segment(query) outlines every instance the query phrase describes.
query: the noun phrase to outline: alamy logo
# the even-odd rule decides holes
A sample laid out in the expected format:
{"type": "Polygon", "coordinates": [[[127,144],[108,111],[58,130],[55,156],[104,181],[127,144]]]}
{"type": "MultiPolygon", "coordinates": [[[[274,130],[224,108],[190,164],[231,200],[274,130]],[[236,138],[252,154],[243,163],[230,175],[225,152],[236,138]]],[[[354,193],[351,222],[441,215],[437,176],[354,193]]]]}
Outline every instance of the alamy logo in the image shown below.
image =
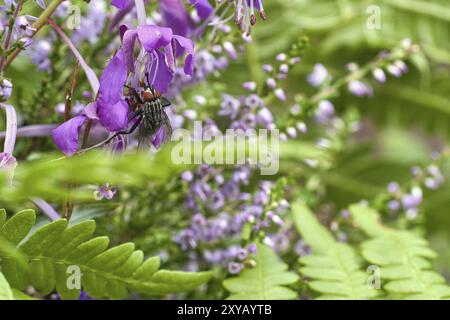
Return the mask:
{"type": "Polygon", "coordinates": [[[69,5],[67,9],[67,20],[66,24],[68,29],[72,30],[77,29],[79,29],[81,24],[81,14],[80,7],[75,5],[69,5]]]}
{"type": "Polygon", "coordinates": [[[81,279],[83,275],[79,266],[75,265],[71,265],[67,267],[66,273],[70,275],[67,278],[66,285],[69,290],[80,290],[81,288],[81,279]]]}
{"type": "Polygon", "coordinates": [[[369,16],[367,19],[366,25],[369,30],[380,30],[381,28],[381,9],[379,6],[375,5],[370,5],[369,7],[368,5],[366,12],[369,16]]]}
{"type": "Polygon", "coordinates": [[[367,269],[367,273],[372,274],[372,275],[368,277],[367,281],[367,285],[369,289],[381,289],[381,270],[379,266],[375,265],[369,265],[367,269]]]}

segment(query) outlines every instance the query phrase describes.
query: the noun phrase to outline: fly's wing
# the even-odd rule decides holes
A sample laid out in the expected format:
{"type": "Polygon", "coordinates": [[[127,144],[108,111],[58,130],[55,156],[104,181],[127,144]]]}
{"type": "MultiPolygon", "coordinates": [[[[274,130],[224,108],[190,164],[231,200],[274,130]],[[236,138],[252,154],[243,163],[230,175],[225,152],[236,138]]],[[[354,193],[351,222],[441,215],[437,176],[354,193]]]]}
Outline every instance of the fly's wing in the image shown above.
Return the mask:
{"type": "Polygon", "coordinates": [[[163,108],[167,107],[171,105],[171,102],[164,97],[160,97],[161,104],[163,108]]]}
{"type": "Polygon", "coordinates": [[[138,149],[150,148],[151,144],[151,139],[154,133],[157,131],[158,127],[144,115],[139,128],[138,135],[138,149]]]}
{"type": "Polygon", "coordinates": [[[163,110],[162,115],[162,124],[164,131],[164,142],[170,142],[173,131],[170,120],[166,113],[163,110]]]}
{"type": "Polygon", "coordinates": [[[138,132],[138,149],[150,148],[152,144],[152,139],[154,135],[158,132],[158,129],[162,127],[164,136],[162,141],[163,143],[167,142],[171,140],[171,136],[173,131],[169,118],[165,112],[163,111],[161,115],[162,117],[161,121],[157,123],[152,122],[144,116],[138,132]]]}

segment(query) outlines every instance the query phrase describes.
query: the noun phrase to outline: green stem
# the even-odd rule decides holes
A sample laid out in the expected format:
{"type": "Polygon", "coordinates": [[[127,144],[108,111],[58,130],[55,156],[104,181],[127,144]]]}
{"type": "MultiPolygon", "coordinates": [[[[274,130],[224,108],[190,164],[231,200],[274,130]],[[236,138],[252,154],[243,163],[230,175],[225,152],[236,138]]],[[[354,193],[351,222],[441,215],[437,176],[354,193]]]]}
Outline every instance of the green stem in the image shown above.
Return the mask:
{"type": "MultiPolygon", "coordinates": [[[[46,24],[48,20],[58,7],[64,0],[53,0],[48,6],[42,13],[32,26],[32,27],[36,29],[32,35],[31,37],[34,37],[39,30],[46,24]]],[[[20,48],[16,48],[8,58],[5,64],[5,68],[9,66],[21,51],[22,49],[20,48]]]]}
{"type": "MultiPolygon", "coordinates": [[[[18,3],[17,4],[9,23],[9,27],[6,38],[4,43],[4,47],[3,51],[7,54],[5,54],[7,57],[8,48],[9,50],[10,41],[12,36],[14,24],[21,9],[23,4],[23,0],[18,3]]],[[[0,69],[3,77],[3,68],[5,56],[2,56],[0,62],[0,69]]]]}

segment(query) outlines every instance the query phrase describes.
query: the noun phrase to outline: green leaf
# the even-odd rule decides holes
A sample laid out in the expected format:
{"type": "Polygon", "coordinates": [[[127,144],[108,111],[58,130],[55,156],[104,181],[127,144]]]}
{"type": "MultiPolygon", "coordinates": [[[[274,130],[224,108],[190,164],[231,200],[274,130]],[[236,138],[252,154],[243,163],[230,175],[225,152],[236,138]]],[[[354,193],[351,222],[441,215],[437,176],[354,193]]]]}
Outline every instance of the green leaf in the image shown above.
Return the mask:
{"type": "Polygon", "coordinates": [[[237,300],[284,300],[297,298],[297,293],[284,286],[297,282],[299,277],[295,274],[287,271],[287,265],[281,262],[273,251],[268,247],[264,245],[258,245],[258,249],[256,259],[256,266],[251,269],[247,269],[237,276],[224,280],[223,285],[232,294],[226,299],[237,300]]]}
{"type": "Polygon", "coordinates": [[[29,232],[33,226],[35,222],[35,214],[33,210],[24,210],[19,212],[10,219],[5,223],[3,225],[0,230],[0,236],[2,237],[12,244],[15,245],[19,244],[25,237],[29,232]]]}
{"type": "Polygon", "coordinates": [[[43,295],[50,293],[56,288],[62,299],[77,299],[81,289],[75,285],[79,278],[79,283],[88,294],[95,298],[109,297],[115,299],[123,299],[128,295],[128,291],[132,290],[147,295],[162,295],[174,292],[189,291],[208,281],[212,274],[208,272],[201,272],[195,273],[163,270],[159,270],[159,258],[155,257],[144,260],[142,251],[134,251],[134,243],[127,243],[107,249],[110,240],[106,237],[91,238],[95,231],[95,221],[85,221],[68,227],[66,220],[62,219],[49,223],[38,229],[26,240],[22,241],[26,236],[25,230],[31,230],[30,221],[35,221],[34,212],[30,211],[22,211],[13,217],[4,224],[5,237],[17,244],[19,252],[26,257],[28,268],[23,268],[16,257],[5,254],[0,249],[0,265],[6,278],[14,288],[23,289],[30,284],[43,295]],[[20,225],[21,220],[26,226],[20,225]]]}
{"type": "Polygon", "coordinates": [[[14,300],[14,298],[13,293],[9,284],[2,273],[0,271],[0,300],[14,300]]]}
{"type": "Polygon", "coordinates": [[[384,286],[385,290],[394,296],[406,299],[450,299],[450,288],[446,283],[445,279],[437,273],[431,270],[431,264],[429,260],[436,257],[436,253],[430,249],[426,240],[410,232],[401,230],[390,229],[382,225],[378,213],[370,207],[358,205],[351,205],[350,211],[356,225],[360,227],[369,237],[362,245],[362,253],[365,259],[381,268],[381,278],[389,280],[384,286]]]}
{"type": "Polygon", "coordinates": [[[0,209],[0,231],[3,226],[6,220],[6,213],[5,209],[0,209]]]}
{"type": "Polygon", "coordinates": [[[361,260],[356,253],[353,248],[346,244],[339,243],[335,240],[327,229],[320,224],[306,205],[299,200],[293,204],[292,209],[296,226],[306,243],[311,246],[313,251],[312,255],[302,257],[299,261],[304,266],[300,268],[301,274],[312,279],[308,284],[312,289],[322,294],[318,299],[367,299],[377,296],[378,292],[367,285],[368,274],[361,269],[361,260]]]}

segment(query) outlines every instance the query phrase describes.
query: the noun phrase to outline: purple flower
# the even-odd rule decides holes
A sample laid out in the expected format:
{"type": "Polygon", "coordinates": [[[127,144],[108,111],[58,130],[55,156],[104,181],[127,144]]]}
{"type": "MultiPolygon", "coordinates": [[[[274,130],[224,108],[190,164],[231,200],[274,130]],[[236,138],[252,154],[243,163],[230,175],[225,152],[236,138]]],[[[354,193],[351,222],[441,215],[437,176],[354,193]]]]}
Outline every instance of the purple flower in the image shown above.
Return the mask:
{"type": "Polygon", "coordinates": [[[295,252],[296,252],[298,256],[306,256],[311,254],[312,252],[312,251],[311,247],[307,245],[304,241],[305,240],[299,240],[296,245],[295,248],[295,252]]]}
{"type": "Polygon", "coordinates": [[[182,179],[187,182],[189,182],[193,180],[193,175],[191,171],[184,171],[181,175],[182,179]]]}
{"type": "Polygon", "coordinates": [[[354,95],[359,97],[368,96],[372,96],[373,94],[373,90],[371,86],[361,81],[357,80],[353,80],[348,83],[348,90],[354,95]]]}
{"type": "Polygon", "coordinates": [[[241,272],[243,270],[244,266],[242,263],[232,262],[231,261],[228,265],[228,270],[230,274],[237,274],[241,272]]]}
{"type": "Polygon", "coordinates": [[[157,149],[160,147],[164,140],[165,136],[164,128],[161,126],[153,136],[152,135],[151,142],[156,149],[157,149]]]}
{"type": "Polygon", "coordinates": [[[10,153],[0,152],[0,170],[4,168],[10,169],[14,169],[16,167],[17,163],[17,162],[14,156],[13,157],[10,153]]]}
{"type": "Polygon", "coordinates": [[[161,14],[166,26],[171,28],[175,33],[182,36],[186,36],[191,33],[195,26],[194,22],[180,0],[160,0],[160,10],[161,14]]]}
{"type": "Polygon", "coordinates": [[[124,53],[120,49],[115,56],[111,59],[102,74],[96,102],[89,104],[84,113],[69,120],[53,130],[53,134],[54,142],[62,152],[69,156],[75,153],[78,148],[78,137],[81,126],[90,118],[98,119],[101,124],[111,132],[118,131],[124,128],[128,125],[128,118],[129,108],[127,103],[122,96],[123,87],[124,87],[127,75],[127,71],[124,59],[124,53]],[[97,111],[95,115],[93,111],[97,111]]]}
{"type": "Polygon", "coordinates": [[[12,154],[5,152],[0,152],[0,173],[2,173],[2,171],[6,173],[6,182],[8,185],[12,185],[13,175],[14,175],[14,171],[17,165],[17,162],[15,158],[12,154]]]}
{"type": "Polygon", "coordinates": [[[219,115],[228,116],[232,119],[235,119],[238,113],[240,107],[240,103],[239,100],[228,94],[223,94],[222,97],[222,101],[220,106],[221,108],[219,112],[218,113],[219,115]]]}
{"type": "Polygon", "coordinates": [[[327,122],[333,117],[334,113],[334,107],[332,103],[330,101],[326,100],[321,100],[323,101],[320,101],[317,108],[315,112],[315,119],[320,123],[325,123],[327,122]]]}
{"type": "Polygon", "coordinates": [[[265,72],[269,73],[273,71],[273,66],[269,64],[263,64],[262,68],[265,72]]]}
{"type": "Polygon", "coordinates": [[[96,200],[100,200],[104,199],[104,198],[109,200],[113,198],[117,191],[117,188],[113,186],[110,186],[109,183],[106,183],[98,188],[95,192],[94,190],[94,196],[96,200]]]}
{"type": "Polygon", "coordinates": [[[264,103],[262,99],[257,95],[256,94],[252,94],[247,97],[246,97],[244,101],[245,105],[249,107],[251,109],[255,109],[258,107],[263,105],[264,103]]]}
{"type": "Polygon", "coordinates": [[[388,207],[391,211],[395,211],[394,212],[399,210],[400,206],[400,202],[397,200],[390,200],[388,203],[388,207]]]}
{"type": "Polygon", "coordinates": [[[396,77],[400,77],[402,74],[402,70],[397,67],[396,65],[392,64],[387,66],[387,71],[392,75],[396,77]]]}
{"type": "Polygon", "coordinates": [[[272,78],[268,78],[266,81],[267,86],[271,89],[274,89],[275,88],[277,84],[276,85],[276,80],[272,78]]]}
{"type": "Polygon", "coordinates": [[[126,7],[131,4],[135,0],[112,0],[111,3],[114,6],[120,9],[122,9],[126,7]]]}
{"type": "Polygon", "coordinates": [[[223,47],[225,51],[229,56],[232,60],[236,60],[238,57],[238,55],[234,46],[230,41],[226,41],[223,43],[223,47]]]}
{"type": "Polygon", "coordinates": [[[254,254],[258,253],[257,252],[257,245],[253,243],[252,243],[248,245],[247,248],[248,252],[254,254]]]}
{"type": "Polygon", "coordinates": [[[396,182],[390,182],[387,187],[388,192],[392,194],[397,193],[400,189],[400,185],[396,182]]]}
{"type": "Polygon", "coordinates": [[[316,64],[313,71],[307,78],[308,81],[312,86],[317,87],[321,86],[326,80],[330,78],[330,76],[327,70],[323,65],[324,64],[316,64]]]}
{"type": "Polygon", "coordinates": [[[212,12],[213,11],[213,7],[211,5],[208,0],[189,0],[189,3],[194,6],[200,19],[204,20],[208,18],[212,12]]]}
{"type": "Polygon", "coordinates": [[[254,91],[256,88],[256,82],[252,81],[248,81],[243,83],[243,88],[249,91],[254,91]]]}
{"type": "MultiPolygon", "coordinates": [[[[94,300],[91,296],[90,298],[86,291],[82,290],[81,289],[80,294],[78,300],[94,300]]],[[[52,296],[52,300],[61,300],[59,294],[55,294],[53,295],[52,296]]]]}
{"type": "Polygon", "coordinates": [[[246,259],[248,255],[248,251],[246,249],[242,248],[238,249],[238,250],[236,254],[236,256],[240,261],[241,259],[241,261],[246,259]]]}
{"type": "Polygon", "coordinates": [[[419,187],[414,187],[409,194],[405,194],[401,199],[404,210],[413,209],[419,206],[419,205],[422,201],[422,191],[419,187]]]}
{"type": "Polygon", "coordinates": [[[385,72],[381,69],[379,68],[377,68],[373,70],[373,76],[378,83],[384,83],[386,80],[386,76],[385,72]]]}
{"type": "MultiPolygon", "coordinates": [[[[129,72],[134,72],[138,74],[140,70],[135,71],[134,45],[137,39],[141,45],[146,51],[148,55],[146,65],[149,76],[149,84],[159,91],[165,93],[171,81],[176,70],[175,58],[185,52],[186,56],[184,66],[184,74],[192,76],[194,71],[194,43],[189,39],[182,36],[173,34],[172,29],[153,25],[144,25],[136,27],[138,29],[127,29],[123,35],[123,42],[124,60],[129,72]],[[164,52],[160,51],[164,48],[164,52]]],[[[122,31],[126,28],[125,26],[122,31]]]]}
{"type": "Polygon", "coordinates": [[[5,79],[4,78],[0,84],[0,101],[4,101],[8,100],[12,93],[13,86],[11,82],[9,80],[5,79]]]}
{"type": "Polygon", "coordinates": [[[123,88],[125,84],[127,73],[123,51],[119,50],[116,55],[112,58],[103,72],[100,81],[100,86],[97,98],[97,112],[100,123],[110,131],[118,131],[126,127],[128,123],[128,117],[129,107],[122,95],[123,88]]]}
{"type": "Polygon", "coordinates": [[[73,118],[65,122],[53,130],[53,138],[55,143],[60,150],[68,156],[72,155],[76,152],[78,148],[78,144],[79,132],[83,124],[87,121],[87,117],[85,115],[81,115],[73,118]]]}
{"type": "Polygon", "coordinates": [[[271,112],[268,108],[264,107],[259,110],[256,116],[256,119],[257,123],[258,123],[266,128],[268,128],[273,122],[273,116],[271,112]]]}
{"type": "Polygon", "coordinates": [[[208,207],[213,210],[217,210],[221,208],[225,204],[225,200],[223,194],[220,192],[216,192],[214,193],[213,193],[208,202],[208,207]]]}
{"type": "Polygon", "coordinates": [[[278,88],[274,90],[274,93],[277,98],[281,101],[285,101],[287,98],[285,94],[285,93],[282,88],[278,88]]]}
{"type": "Polygon", "coordinates": [[[77,300],[94,300],[93,298],[89,297],[86,291],[82,290],[80,293],[79,299],[77,300]]]}

